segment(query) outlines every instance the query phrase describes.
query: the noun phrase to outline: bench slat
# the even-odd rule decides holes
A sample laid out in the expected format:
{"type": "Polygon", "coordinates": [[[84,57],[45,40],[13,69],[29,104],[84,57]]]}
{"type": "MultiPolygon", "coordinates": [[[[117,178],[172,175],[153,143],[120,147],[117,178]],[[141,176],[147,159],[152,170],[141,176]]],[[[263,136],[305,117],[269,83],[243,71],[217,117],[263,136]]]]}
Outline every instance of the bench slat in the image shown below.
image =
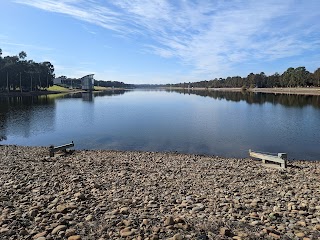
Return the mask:
{"type": "Polygon", "coordinates": [[[56,147],[52,146],[50,146],[49,153],[50,153],[50,157],[53,157],[54,156],[54,152],[61,151],[59,150],[63,150],[67,151],[65,150],[72,147],[74,147],[74,145],[73,140],[72,142],[68,144],[62,145],[56,147]]]}
{"type": "Polygon", "coordinates": [[[57,151],[72,147],[74,147],[74,144],[72,143],[68,144],[67,144],[59,146],[52,148],[52,151],[57,151]]]}

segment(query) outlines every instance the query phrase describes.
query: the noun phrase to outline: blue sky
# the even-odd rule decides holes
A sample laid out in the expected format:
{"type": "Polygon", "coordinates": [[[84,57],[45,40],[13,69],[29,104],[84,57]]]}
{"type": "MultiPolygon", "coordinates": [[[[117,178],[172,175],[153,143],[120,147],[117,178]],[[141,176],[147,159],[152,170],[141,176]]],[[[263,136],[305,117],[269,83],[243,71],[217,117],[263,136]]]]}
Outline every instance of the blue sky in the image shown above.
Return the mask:
{"type": "Polygon", "coordinates": [[[289,67],[305,66],[311,72],[320,67],[320,0],[260,0],[118,0],[114,1],[102,0],[2,0],[0,4],[0,47],[3,51],[3,55],[16,55],[22,50],[26,51],[29,59],[52,62],[57,76],[80,77],[94,72],[95,79],[121,81],[128,83],[172,83],[207,80],[215,78],[231,76],[247,76],[250,72],[257,73],[264,72],[268,75],[277,72],[281,73],[289,67]]]}

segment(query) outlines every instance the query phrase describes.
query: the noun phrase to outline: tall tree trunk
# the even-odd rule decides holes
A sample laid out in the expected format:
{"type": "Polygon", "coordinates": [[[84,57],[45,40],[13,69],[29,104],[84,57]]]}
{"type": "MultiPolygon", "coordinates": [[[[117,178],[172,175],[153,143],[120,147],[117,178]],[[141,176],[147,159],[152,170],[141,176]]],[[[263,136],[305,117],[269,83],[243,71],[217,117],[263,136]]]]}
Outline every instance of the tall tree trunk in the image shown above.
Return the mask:
{"type": "Polygon", "coordinates": [[[22,90],[21,79],[21,71],[20,73],[20,91],[22,94],[22,90]]]}
{"type": "Polygon", "coordinates": [[[9,75],[7,70],[7,91],[9,94],[9,75]]]}
{"type": "Polygon", "coordinates": [[[30,73],[31,86],[30,91],[32,91],[32,75],[30,73]]]}
{"type": "Polygon", "coordinates": [[[40,77],[40,73],[38,76],[39,82],[39,86],[41,91],[41,84],[40,77]]]}

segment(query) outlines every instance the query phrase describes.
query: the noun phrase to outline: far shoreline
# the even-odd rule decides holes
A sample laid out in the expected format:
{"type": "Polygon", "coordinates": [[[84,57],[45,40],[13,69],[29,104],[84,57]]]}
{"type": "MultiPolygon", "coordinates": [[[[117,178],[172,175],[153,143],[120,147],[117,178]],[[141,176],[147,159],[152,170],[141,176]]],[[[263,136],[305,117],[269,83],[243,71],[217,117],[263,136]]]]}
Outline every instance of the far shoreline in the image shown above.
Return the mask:
{"type": "MultiPolygon", "coordinates": [[[[248,92],[259,93],[282,94],[306,95],[320,96],[320,87],[314,88],[274,88],[250,88],[246,89],[240,88],[201,88],[195,87],[191,88],[175,87],[167,87],[161,88],[155,87],[154,89],[174,90],[197,91],[211,91],[234,92],[248,92]]],[[[23,97],[38,96],[56,94],[65,94],[76,93],[89,92],[84,90],[78,89],[71,89],[73,90],[61,91],[43,90],[39,91],[25,92],[14,91],[10,92],[0,92],[0,97],[23,97]]],[[[91,92],[99,92],[119,90],[127,90],[129,89],[115,88],[106,88],[102,89],[96,89],[91,92]]]]}
{"type": "Polygon", "coordinates": [[[315,88],[251,88],[247,89],[237,88],[199,88],[195,87],[193,88],[169,87],[164,88],[170,90],[191,90],[189,91],[196,90],[216,91],[233,92],[246,92],[263,93],[284,94],[306,95],[314,95],[319,96],[320,94],[320,89],[319,87],[315,88]]]}

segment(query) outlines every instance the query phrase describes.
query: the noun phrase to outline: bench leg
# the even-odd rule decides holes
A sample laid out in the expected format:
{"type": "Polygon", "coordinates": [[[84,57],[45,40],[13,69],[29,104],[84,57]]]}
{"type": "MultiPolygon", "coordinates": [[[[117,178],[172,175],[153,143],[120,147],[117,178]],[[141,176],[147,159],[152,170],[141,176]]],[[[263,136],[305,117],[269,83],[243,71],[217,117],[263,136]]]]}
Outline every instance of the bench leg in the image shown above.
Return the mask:
{"type": "Polygon", "coordinates": [[[281,164],[281,168],[286,168],[287,166],[286,167],[286,162],[282,163],[281,164]]]}
{"type": "Polygon", "coordinates": [[[50,156],[50,157],[54,157],[54,152],[52,151],[49,152],[50,156]]]}

